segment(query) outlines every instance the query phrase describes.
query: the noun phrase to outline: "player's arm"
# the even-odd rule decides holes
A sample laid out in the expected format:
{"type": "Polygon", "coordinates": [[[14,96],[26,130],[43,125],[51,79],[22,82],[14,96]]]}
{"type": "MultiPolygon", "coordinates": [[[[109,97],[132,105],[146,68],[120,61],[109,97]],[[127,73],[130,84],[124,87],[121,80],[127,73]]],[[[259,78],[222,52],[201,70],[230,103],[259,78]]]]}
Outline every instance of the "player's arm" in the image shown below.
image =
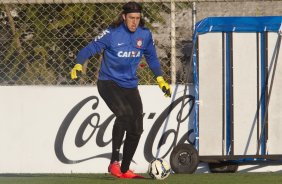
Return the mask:
{"type": "Polygon", "coordinates": [[[86,46],[79,51],[76,58],[76,63],[72,70],[71,71],[71,77],[72,79],[76,79],[78,78],[77,73],[82,72],[82,66],[85,62],[87,60],[92,56],[93,56],[98,53],[99,53],[109,45],[110,45],[110,29],[106,29],[108,30],[105,30],[86,46]]]}
{"type": "Polygon", "coordinates": [[[162,75],[162,72],[160,63],[158,58],[157,55],[153,39],[151,33],[149,35],[149,40],[147,44],[147,46],[144,52],[144,55],[149,66],[149,67],[152,71],[156,77],[157,83],[158,81],[159,86],[163,92],[164,92],[166,97],[171,97],[171,89],[169,85],[164,79],[162,75]]]}

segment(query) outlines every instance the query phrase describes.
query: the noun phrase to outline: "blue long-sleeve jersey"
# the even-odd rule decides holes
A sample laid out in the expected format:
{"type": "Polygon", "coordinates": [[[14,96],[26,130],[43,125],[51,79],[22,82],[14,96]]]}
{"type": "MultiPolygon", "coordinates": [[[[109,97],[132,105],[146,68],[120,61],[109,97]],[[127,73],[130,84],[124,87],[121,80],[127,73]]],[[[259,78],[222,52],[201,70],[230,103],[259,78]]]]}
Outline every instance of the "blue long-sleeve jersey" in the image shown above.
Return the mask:
{"type": "Polygon", "coordinates": [[[99,73],[99,80],[112,80],[116,82],[119,86],[127,88],[133,88],[137,87],[138,83],[136,72],[143,54],[145,57],[146,61],[156,77],[162,75],[160,63],[157,57],[156,51],[150,30],[146,28],[138,27],[135,32],[130,32],[123,22],[121,25],[115,28],[111,28],[111,27],[104,31],[79,52],[76,59],[77,63],[82,64],[90,57],[98,53],[103,51],[103,57],[99,73]]]}

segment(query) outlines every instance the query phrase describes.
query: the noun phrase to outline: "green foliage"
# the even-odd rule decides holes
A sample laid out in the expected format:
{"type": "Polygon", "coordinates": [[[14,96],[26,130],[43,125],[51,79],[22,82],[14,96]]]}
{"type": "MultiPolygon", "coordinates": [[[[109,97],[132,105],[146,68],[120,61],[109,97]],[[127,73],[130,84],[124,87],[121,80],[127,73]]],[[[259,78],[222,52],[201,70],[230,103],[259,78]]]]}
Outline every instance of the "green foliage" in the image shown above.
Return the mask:
{"type": "MultiPolygon", "coordinates": [[[[70,70],[74,63],[74,56],[69,56],[70,54],[74,55],[97,35],[117,18],[120,14],[122,9],[123,3],[98,3],[92,4],[88,3],[70,4],[8,4],[11,11],[17,12],[18,16],[12,20],[15,25],[16,34],[8,36],[0,36],[4,37],[6,45],[1,53],[2,57],[4,57],[5,71],[6,78],[13,80],[18,84],[36,84],[42,82],[42,84],[49,84],[54,85],[58,84],[58,78],[63,77],[67,80],[70,70]],[[23,36],[28,32],[31,36],[23,36]]],[[[167,20],[164,19],[160,12],[170,13],[170,3],[142,3],[143,9],[143,13],[147,27],[157,34],[157,32],[152,25],[156,23],[164,24],[167,20]]],[[[140,79],[140,84],[148,84],[155,83],[153,75],[147,65],[146,67],[138,69],[138,74],[140,79]]],[[[89,70],[87,69],[89,80],[96,81],[98,75],[97,70],[100,64],[97,59],[101,56],[97,56],[89,62],[95,61],[90,66],[89,70]],[[94,72],[88,72],[94,69],[94,72]]],[[[10,33],[13,28],[9,21],[2,32],[10,33]]],[[[0,12],[6,12],[4,5],[0,5],[0,12]]],[[[178,3],[180,7],[185,7],[180,4],[178,3]]]]}

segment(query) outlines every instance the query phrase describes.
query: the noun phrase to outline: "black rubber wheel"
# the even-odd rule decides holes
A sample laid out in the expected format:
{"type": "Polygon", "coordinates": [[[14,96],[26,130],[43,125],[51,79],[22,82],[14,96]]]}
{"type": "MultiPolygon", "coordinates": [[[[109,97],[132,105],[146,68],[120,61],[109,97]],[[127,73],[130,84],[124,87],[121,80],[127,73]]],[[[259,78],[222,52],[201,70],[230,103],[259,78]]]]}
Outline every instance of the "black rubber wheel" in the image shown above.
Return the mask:
{"type": "Polygon", "coordinates": [[[209,169],[211,173],[234,173],[238,170],[238,166],[239,167],[237,163],[227,162],[222,162],[218,163],[208,163],[209,169]]]}
{"type": "Polygon", "coordinates": [[[197,150],[195,149],[193,145],[189,144],[178,144],[172,151],[170,157],[170,163],[172,170],[176,173],[183,173],[190,174],[194,173],[198,166],[199,162],[199,158],[197,150]]]}

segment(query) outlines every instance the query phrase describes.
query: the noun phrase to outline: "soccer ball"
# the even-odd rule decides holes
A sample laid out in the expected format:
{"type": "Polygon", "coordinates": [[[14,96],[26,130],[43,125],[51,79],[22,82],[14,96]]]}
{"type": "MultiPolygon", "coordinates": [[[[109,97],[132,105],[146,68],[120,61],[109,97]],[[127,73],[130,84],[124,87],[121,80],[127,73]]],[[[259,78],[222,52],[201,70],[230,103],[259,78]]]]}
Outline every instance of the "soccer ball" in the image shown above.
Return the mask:
{"type": "Polygon", "coordinates": [[[171,171],[171,167],[170,167],[169,163],[167,163],[164,159],[160,158],[157,158],[153,160],[149,163],[148,172],[148,173],[153,179],[162,180],[166,178],[170,175],[171,171]]]}

